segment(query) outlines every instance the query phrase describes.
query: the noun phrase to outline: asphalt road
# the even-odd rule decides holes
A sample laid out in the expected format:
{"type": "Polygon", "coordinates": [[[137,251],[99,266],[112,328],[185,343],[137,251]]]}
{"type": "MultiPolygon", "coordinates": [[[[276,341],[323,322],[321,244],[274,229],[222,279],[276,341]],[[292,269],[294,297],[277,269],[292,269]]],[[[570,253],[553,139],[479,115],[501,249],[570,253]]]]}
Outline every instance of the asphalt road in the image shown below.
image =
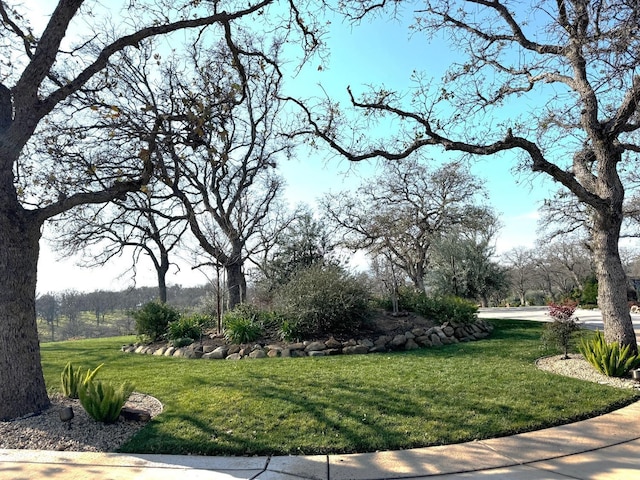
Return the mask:
{"type": "MultiPolygon", "coordinates": [[[[511,319],[530,320],[548,322],[553,320],[548,314],[548,307],[497,307],[495,308],[479,308],[479,318],[511,319]]],[[[598,329],[603,330],[603,325],[601,313],[598,309],[591,310],[581,309],[577,309],[574,315],[584,327],[595,330],[598,329]]],[[[640,334],[640,314],[631,314],[633,324],[637,335],[640,334]]]]}

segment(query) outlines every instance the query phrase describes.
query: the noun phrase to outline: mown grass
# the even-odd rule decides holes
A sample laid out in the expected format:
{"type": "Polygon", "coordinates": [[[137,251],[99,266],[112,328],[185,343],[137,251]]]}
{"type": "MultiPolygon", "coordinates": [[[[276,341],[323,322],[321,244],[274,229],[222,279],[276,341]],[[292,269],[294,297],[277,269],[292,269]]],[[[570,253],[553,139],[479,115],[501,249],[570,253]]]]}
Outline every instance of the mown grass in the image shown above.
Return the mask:
{"type": "Polygon", "coordinates": [[[595,415],[629,403],[637,398],[634,392],[558,376],[537,370],[533,363],[536,358],[549,353],[540,347],[541,325],[533,322],[495,320],[496,328],[491,338],[482,341],[407,352],[350,356],[234,361],[208,361],[126,354],[119,352],[119,346],[132,340],[128,337],[42,344],[43,364],[48,387],[58,391],[60,373],[68,360],[89,368],[105,362],[99,378],[120,382],[127,380],[134,382],[138,391],[153,395],[163,402],[166,410],[121,448],[124,452],[223,455],[347,453],[447,444],[500,436],[561,424],[595,415]]]}

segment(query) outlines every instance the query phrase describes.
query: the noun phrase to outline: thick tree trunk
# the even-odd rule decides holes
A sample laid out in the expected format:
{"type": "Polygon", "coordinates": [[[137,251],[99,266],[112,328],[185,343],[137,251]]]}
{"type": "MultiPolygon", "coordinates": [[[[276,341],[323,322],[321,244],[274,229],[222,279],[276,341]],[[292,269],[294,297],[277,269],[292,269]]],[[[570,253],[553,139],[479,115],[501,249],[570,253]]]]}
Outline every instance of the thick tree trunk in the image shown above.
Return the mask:
{"type": "Polygon", "coordinates": [[[607,342],[618,342],[623,345],[631,345],[633,350],[637,353],[637,344],[627,300],[627,278],[623,268],[619,253],[618,245],[620,229],[622,221],[622,215],[596,215],[593,236],[595,265],[598,282],[598,304],[601,310],[604,324],[604,335],[607,342]]]}
{"type": "Polygon", "coordinates": [[[246,280],[242,269],[243,265],[242,263],[233,263],[226,266],[227,285],[228,293],[228,310],[232,309],[237,305],[243,302],[246,298],[246,280]]]}
{"type": "Polygon", "coordinates": [[[0,207],[0,420],[6,420],[41,411],[50,404],[45,385],[41,362],[36,320],[35,296],[40,233],[40,224],[14,202],[1,201],[0,207]]]}

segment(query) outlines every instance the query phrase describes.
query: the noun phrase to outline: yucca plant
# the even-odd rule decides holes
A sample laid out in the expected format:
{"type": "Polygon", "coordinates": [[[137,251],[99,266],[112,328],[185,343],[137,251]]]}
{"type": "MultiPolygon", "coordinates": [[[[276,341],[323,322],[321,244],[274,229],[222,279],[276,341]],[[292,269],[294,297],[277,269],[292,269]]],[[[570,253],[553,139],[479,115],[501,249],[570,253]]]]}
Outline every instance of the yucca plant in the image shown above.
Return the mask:
{"type": "Polygon", "coordinates": [[[103,364],[100,365],[93,370],[89,369],[85,370],[82,368],[74,368],[70,361],[68,362],[65,367],[61,375],[61,385],[63,394],[68,397],[74,399],[79,398],[79,387],[89,382],[91,382],[103,364]]]}
{"type": "Polygon", "coordinates": [[[623,347],[621,347],[618,342],[607,343],[602,332],[597,331],[595,335],[590,341],[583,338],[579,346],[580,352],[585,358],[596,370],[605,375],[613,377],[623,377],[631,370],[640,366],[640,356],[632,353],[630,344],[623,347]]]}
{"type": "Polygon", "coordinates": [[[94,420],[106,423],[113,423],[117,421],[123,406],[133,391],[133,385],[129,382],[125,382],[118,387],[114,387],[112,384],[96,380],[85,384],[79,390],[80,403],[86,411],[94,420]]]}

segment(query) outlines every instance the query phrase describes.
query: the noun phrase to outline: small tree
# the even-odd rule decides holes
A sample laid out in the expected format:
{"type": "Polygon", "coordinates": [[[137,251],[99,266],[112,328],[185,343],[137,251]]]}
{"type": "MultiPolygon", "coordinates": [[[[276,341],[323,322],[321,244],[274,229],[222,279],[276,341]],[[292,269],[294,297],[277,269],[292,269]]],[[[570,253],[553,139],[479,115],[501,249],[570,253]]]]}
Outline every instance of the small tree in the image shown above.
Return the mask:
{"type": "Polygon", "coordinates": [[[569,359],[568,352],[575,333],[580,330],[579,320],[573,317],[577,304],[572,301],[566,301],[561,304],[549,303],[549,315],[553,318],[553,322],[546,325],[542,336],[543,343],[546,345],[553,345],[562,350],[564,354],[562,359],[569,359]]]}

